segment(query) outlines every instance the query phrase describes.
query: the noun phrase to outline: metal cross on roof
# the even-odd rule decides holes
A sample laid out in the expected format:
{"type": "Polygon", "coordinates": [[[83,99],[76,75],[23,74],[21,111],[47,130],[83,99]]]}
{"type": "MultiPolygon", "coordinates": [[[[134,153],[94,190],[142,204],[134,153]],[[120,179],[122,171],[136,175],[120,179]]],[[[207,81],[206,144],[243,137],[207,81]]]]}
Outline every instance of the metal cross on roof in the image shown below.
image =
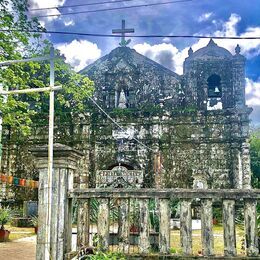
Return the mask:
{"type": "Polygon", "coordinates": [[[122,28],[120,29],[113,29],[112,32],[114,34],[121,34],[121,42],[118,44],[122,47],[126,47],[131,41],[129,38],[126,42],[125,37],[126,33],[133,33],[136,31],[133,29],[126,29],[125,22],[125,20],[122,20],[122,28]]]}

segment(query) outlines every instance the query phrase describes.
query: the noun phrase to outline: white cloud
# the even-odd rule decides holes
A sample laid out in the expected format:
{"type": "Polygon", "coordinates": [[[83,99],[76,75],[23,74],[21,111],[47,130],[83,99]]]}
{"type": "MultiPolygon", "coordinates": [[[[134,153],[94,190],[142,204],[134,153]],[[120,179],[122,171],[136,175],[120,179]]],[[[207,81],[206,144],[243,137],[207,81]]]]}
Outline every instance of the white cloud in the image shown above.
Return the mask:
{"type": "MultiPolygon", "coordinates": [[[[239,15],[235,14],[231,14],[231,15],[228,21],[223,23],[222,25],[222,29],[217,31],[212,35],[217,36],[230,36],[249,37],[260,36],[260,27],[249,27],[243,32],[239,34],[238,34],[237,30],[237,26],[240,21],[241,21],[241,17],[239,15]]],[[[245,55],[248,59],[249,59],[256,56],[260,54],[260,40],[236,40],[230,39],[220,40],[218,39],[214,41],[218,44],[218,45],[227,49],[231,52],[234,53],[234,47],[238,44],[240,45],[241,49],[241,54],[245,55]]]]}
{"type": "Polygon", "coordinates": [[[212,12],[207,12],[209,13],[205,13],[201,15],[198,19],[199,22],[203,22],[209,20],[210,16],[211,18],[213,14],[212,12]]]}
{"type": "Polygon", "coordinates": [[[177,48],[173,45],[168,43],[164,43],[155,45],[151,45],[147,43],[142,43],[144,44],[138,44],[133,47],[136,51],[163,65],[164,66],[172,70],[174,70],[178,73],[182,73],[182,68],[183,58],[178,56],[182,55],[181,54],[177,48]]]}
{"type": "Polygon", "coordinates": [[[69,18],[70,19],[66,19],[64,20],[64,24],[67,28],[67,26],[71,26],[75,25],[75,21],[74,20],[69,18]]]}
{"type": "Polygon", "coordinates": [[[69,43],[59,44],[55,47],[65,56],[67,62],[72,66],[73,66],[76,71],[78,71],[82,69],[96,60],[101,57],[101,51],[96,44],[86,40],[73,40],[73,41],[69,43]]]}
{"type": "MultiPolygon", "coordinates": [[[[29,0],[28,2],[30,9],[43,8],[47,8],[57,6],[63,6],[66,0],[29,0]]],[[[31,12],[32,17],[33,16],[48,15],[59,15],[60,13],[58,9],[45,9],[47,10],[39,11],[35,11],[31,12]]],[[[45,26],[46,22],[48,22],[59,18],[59,16],[50,16],[52,17],[40,18],[39,20],[42,26],[45,26]]]]}
{"type": "Polygon", "coordinates": [[[246,89],[245,87],[246,95],[246,100],[247,105],[252,106],[260,106],[260,82],[255,82],[252,80],[248,78],[246,78],[246,89]]]}
{"type": "Polygon", "coordinates": [[[168,37],[165,37],[165,39],[164,37],[162,41],[165,43],[170,43],[171,41],[172,40],[168,37]]]}
{"type": "MultiPolygon", "coordinates": [[[[178,50],[174,45],[169,43],[169,38],[164,38],[162,44],[151,45],[147,43],[138,44],[133,47],[140,53],[154,60],[171,69],[177,73],[182,75],[183,67],[183,63],[185,59],[188,55],[188,47],[181,50],[178,50]],[[166,55],[168,52],[168,56],[166,55]]],[[[225,23],[224,21],[220,22],[212,21],[216,24],[220,24],[221,28],[210,35],[217,36],[235,36],[248,37],[253,36],[260,35],[260,27],[248,27],[242,34],[238,34],[237,30],[237,26],[241,19],[239,15],[235,14],[231,14],[228,20],[225,23]]],[[[241,54],[245,55],[249,59],[256,56],[260,54],[260,40],[237,40],[227,39],[223,40],[217,39],[213,41],[215,41],[218,45],[227,49],[234,54],[235,48],[238,42],[241,48],[241,54]]],[[[210,39],[200,39],[190,47],[195,51],[206,46],[210,39]]]]}

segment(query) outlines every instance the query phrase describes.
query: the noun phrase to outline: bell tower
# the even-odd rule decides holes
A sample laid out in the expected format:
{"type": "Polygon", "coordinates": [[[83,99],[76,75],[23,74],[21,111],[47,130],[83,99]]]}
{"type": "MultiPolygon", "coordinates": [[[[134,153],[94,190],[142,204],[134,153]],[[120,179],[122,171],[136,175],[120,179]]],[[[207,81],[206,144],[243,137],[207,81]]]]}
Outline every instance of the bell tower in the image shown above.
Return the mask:
{"type": "Polygon", "coordinates": [[[189,56],[184,63],[184,74],[191,93],[191,103],[199,108],[199,110],[217,110],[245,106],[245,57],[240,54],[240,47],[236,46],[236,53],[234,56],[227,50],[219,46],[211,39],[206,47],[200,49],[195,52],[190,48],[189,52],[189,56]]]}

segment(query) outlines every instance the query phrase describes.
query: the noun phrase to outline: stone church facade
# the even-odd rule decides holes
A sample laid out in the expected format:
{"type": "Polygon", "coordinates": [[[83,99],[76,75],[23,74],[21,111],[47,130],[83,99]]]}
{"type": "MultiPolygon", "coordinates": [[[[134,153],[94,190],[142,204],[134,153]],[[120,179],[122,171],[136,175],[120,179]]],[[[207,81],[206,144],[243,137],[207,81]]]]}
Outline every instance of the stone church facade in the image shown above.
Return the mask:
{"type": "MultiPolygon", "coordinates": [[[[240,46],[236,47],[234,56],[227,50],[218,46],[214,41],[210,40],[208,45],[194,52],[190,49],[184,64],[184,75],[179,75],[127,47],[119,47],[87,67],[80,72],[95,82],[95,91],[90,111],[74,116],[72,125],[68,126],[63,124],[55,130],[55,141],[72,146],[84,154],[78,168],[78,175],[74,178],[81,187],[138,187],[221,188],[250,188],[250,165],[248,135],[249,129],[249,114],[253,110],[245,105],[245,59],[240,53],[240,46]],[[108,114],[112,118],[108,118],[100,108],[108,114]]],[[[46,143],[47,134],[47,127],[36,127],[30,142],[18,144],[12,143],[6,144],[3,156],[3,167],[5,171],[14,174],[18,172],[17,166],[23,157],[24,164],[20,167],[25,172],[31,172],[34,168],[32,157],[28,150],[37,144],[46,143]]]]}

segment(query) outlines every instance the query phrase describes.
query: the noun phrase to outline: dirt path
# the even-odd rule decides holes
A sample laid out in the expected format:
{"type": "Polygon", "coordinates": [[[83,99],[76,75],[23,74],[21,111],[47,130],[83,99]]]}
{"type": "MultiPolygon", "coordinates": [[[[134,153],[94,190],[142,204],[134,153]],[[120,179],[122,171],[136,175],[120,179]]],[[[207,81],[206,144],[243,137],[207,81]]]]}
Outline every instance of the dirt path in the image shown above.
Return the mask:
{"type": "Polygon", "coordinates": [[[35,260],[36,250],[36,236],[32,236],[34,237],[28,237],[20,239],[5,243],[0,243],[0,250],[1,260],[18,260],[16,259],[23,260],[35,260]]]}

